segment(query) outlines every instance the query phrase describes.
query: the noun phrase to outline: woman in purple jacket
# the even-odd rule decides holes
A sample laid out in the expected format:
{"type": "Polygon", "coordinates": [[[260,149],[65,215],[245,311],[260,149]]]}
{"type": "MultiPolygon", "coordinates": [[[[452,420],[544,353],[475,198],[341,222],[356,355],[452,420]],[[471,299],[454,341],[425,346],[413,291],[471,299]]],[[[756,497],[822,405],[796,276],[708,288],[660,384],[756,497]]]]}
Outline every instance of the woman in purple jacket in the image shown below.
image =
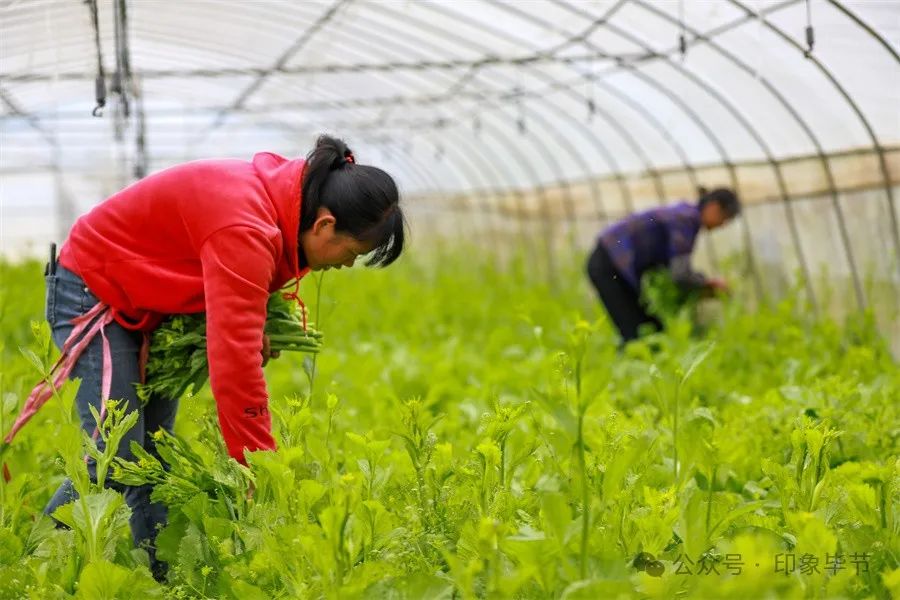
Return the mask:
{"type": "Polygon", "coordinates": [[[740,203],[733,190],[721,188],[708,192],[701,188],[699,202],[695,204],[684,202],[668,206],[659,207],[631,215],[609,227],[600,234],[595,249],[588,260],[587,271],[590,279],[613,322],[620,331],[623,343],[637,338],[642,325],[658,330],[663,326],[656,317],[648,314],[640,297],[640,279],[646,271],[662,267],[670,269],[673,279],[685,289],[704,289],[707,293],[728,292],[728,286],[723,280],[707,277],[691,269],[690,258],[700,228],[715,229],[729,222],[740,213],[740,203]]]}

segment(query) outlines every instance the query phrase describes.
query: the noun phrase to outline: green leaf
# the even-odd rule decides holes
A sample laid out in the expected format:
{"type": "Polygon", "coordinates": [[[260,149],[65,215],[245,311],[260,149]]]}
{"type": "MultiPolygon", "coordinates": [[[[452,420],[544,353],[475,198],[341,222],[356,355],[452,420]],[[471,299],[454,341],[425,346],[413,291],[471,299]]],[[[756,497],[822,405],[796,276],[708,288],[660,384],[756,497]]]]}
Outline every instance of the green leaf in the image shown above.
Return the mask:
{"type": "Polygon", "coordinates": [[[562,494],[556,493],[547,493],[542,495],[541,500],[541,519],[545,526],[545,530],[552,534],[560,544],[566,544],[566,533],[572,520],[572,513],[566,497],[562,494]]]}
{"type": "Polygon", "coordinates": [[[687,422],[698,422],[703,421],[716,428],[718,424],[712,412],[708,407],[701,406],[699,407],[695,407],[689,414],[686,419],[687,422]]]}
{"type": "Polygon", "coordinates": [[[559,600],[596,600],[600,598],[613,600],[634,598],[634,587],[628,579],[591,579],[574,582],[564,589],[559,600]]]}
{"type": "Polygon", "coordinates": [[[259,588],[247,582],[237,579],[230,579],[228,587],[231,597],[237,600],[271,600],[271,596],[259,588]]]}
{"type": "Polygon", "coordinates": [[[38,357],[34,351],[28,348],[20,347],[19,349],[21,353],[34,367],[41,375],[42,377],[47,375],[48,367],[40,357],[38,357]]]}
{"type": "Polygon", "coordinates": [[[715,342],[707,342],[707,343],[696,346],[687,354],[683,362],[686,366],[681,381],[684,382],[688,380],[696,369],[703,363],[715,347],[715,342]]]}
{"type": "Polygon", "coordinates": [[[120,600],[124,598],[163,598],[163,588],[144,570],[130,570],[105,560],[101,560],[89,564],[84,568],[78,581],[76,598],[87,600],[120,600]]]}
{"type": "Polygon", "coordinates": [[[421,599],[438,600],[451,600],[454,596],[454,589],[452,583],[438,576],[426,573],[416,573],[407,576],[383,580],[369,586],[362,594],[362,598],[366,598],[390,600],[417,600],[421,599]]]}
{"type": "Polygon", "coordinates": [[[724,531],[728,525],[740,517],[767,506],[772,507],[779,506],[775,503],[760,500],[746,503],[734,509],[710,528],[709,538],[713,539],[724,531]]]}
{"type": "Polygon", "coordinates": [[[24,548],[22,541],[9,529],[4,528],[0,530],[0,566],[11,565],[15,563],[21,556],[24,548]]]}

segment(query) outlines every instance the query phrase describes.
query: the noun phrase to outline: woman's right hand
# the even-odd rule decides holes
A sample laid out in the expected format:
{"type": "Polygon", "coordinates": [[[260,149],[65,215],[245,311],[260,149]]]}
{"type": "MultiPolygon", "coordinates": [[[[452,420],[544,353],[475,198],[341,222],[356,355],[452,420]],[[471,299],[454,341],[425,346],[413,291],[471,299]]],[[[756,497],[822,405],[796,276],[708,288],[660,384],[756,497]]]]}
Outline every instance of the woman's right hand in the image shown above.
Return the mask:
{"type": "Polygon", "coordinates": [[[262,359],[262,366],[265,367],[270,359],[274,359],[280,357],[280,352],[271,350],[271,344],[268,336],[264,334],[263,338],[262,359]]]}
{"type": "Polygon", "coordinates": [[[728,296],[731,292],[730,287],[724,279],[718,278],[709,278],[707,281],[706,286],[709,291],[710,295],[721,295],[728,296]]]}

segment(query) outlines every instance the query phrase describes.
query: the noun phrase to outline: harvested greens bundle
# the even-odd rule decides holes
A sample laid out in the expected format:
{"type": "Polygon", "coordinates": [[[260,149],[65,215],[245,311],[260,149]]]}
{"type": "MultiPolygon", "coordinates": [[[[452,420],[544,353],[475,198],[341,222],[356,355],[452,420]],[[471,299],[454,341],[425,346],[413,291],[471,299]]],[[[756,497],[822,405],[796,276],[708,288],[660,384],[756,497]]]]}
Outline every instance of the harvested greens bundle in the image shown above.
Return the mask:
{"type": "MultiPolygon", "coordinates": [[[[149,357],[146,368],[146,383],[137,386],[139,399],[144,403],[153,395],[174,399],[179,398],[190,389],[194,392],[198,391],[208,379],[209,373],[207,357],[205,313],[184,315],[175,315],[167,319],[152,333],[149,357]]],[[[291,302],[283,298],[279,292],[271,295],[268,303],[265,333],[269,337],[271,351],[289,351],[317,353],[321,347],[322,334],[314,329],[310,323],[304,332],[301,309],[291,302]]]]}

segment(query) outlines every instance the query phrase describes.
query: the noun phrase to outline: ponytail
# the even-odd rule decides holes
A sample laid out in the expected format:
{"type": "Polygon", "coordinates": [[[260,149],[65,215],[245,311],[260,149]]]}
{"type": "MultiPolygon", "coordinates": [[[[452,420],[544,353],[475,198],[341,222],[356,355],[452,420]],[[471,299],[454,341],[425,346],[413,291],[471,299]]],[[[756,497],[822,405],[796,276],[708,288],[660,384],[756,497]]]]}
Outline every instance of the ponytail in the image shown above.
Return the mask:
{"type": "Polygon", "coordinates": [[[357,164],[353,153],[342,140],[322,134],[318,139],[315,148],[308,154],[302,182],[301,216],[299,229],[301,233],[311,228],[316,220],[320,208],[327,208],[335,218],[335,230],[349,235],[358,240],[375,244],[372,256],[366,264],[370,266],[387,266],[399,257],[403,249],[405,233],[405,223],[399,203],[399,194],[396,184],[391,176],[377,167],[357,164]]]}

